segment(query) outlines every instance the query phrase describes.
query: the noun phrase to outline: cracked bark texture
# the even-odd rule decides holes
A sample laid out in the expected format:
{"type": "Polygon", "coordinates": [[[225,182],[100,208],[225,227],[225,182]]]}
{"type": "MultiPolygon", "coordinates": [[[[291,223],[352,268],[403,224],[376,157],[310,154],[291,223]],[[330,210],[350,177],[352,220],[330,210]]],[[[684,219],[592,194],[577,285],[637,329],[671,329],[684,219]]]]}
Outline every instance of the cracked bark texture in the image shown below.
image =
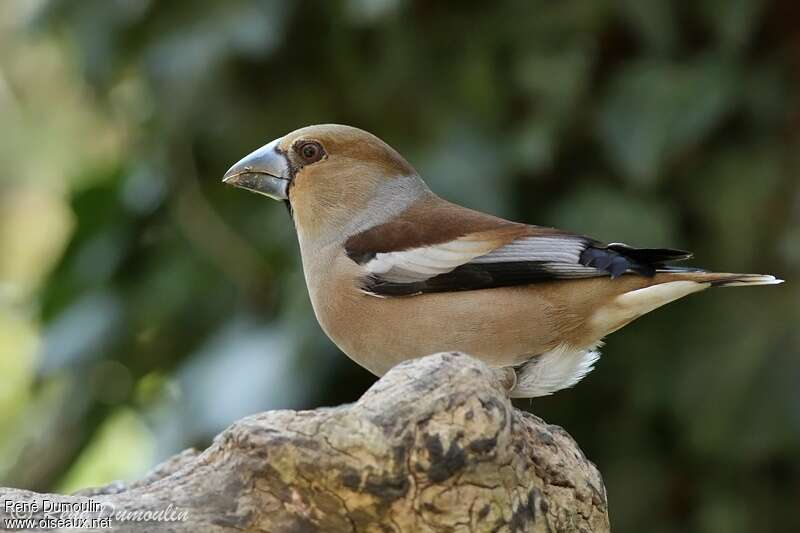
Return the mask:
{"type": "MultiPolygon", "coordinates": [[[[161,510],[170,505],[189,514],[183,522],[115,523],[114,531],[238,532],[463,531],[560,531],[609,532],[606,495],[600,474],[563,429],[512,407],[496,372],[474,358],[459,353],[441,353],[401,364],[385,375],[354,404],[308,411],[272,411],[244,418],[222,432],[205,452],[186,451],[170,459],[141,480],[127,485],[118,483],[69,496],[45,495],[52,500],[67,501],[91,499],[110,503],[116,511],[161,510]]],[[[0,489],[0,500],[29,500],[45,496],[14,489],[0,489]]]]}

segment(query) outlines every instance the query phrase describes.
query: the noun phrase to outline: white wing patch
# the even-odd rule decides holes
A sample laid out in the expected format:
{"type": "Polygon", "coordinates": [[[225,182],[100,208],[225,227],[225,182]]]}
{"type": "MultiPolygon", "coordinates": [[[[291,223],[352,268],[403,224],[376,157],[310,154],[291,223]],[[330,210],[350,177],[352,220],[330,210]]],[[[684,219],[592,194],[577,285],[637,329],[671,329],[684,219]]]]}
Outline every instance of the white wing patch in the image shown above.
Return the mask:
{"type": "Polygon", "coordinates": [[[404,283],[410,283],[422,281],[453,270],[459,266],[469,262],[473,259],[489,252],[495,245],[494,241],[479,240],[470,235],[455,240],[440,244],[396,252],[379,253],[364,265],[369,273],[389,282],[404,283]]]}
{"type": "Polygon", "coordinates": [[[473,234],[445,243],[396,252],[379,253],[364,265],[368,273],[388,282],[399,283],[411,283],[423,281],[451,271],[464,264],[488,264],[522,262],[536,262],[551,272],[569,277],[583,277],[597,275],[598,269],[584,266],[579,263],[581,253],[587,246],[585,239],[566,235],[524,237],[497,248],[497,239],[483,239],[480,234],[473,234]]]}
{"type": "Polygon", "coordinates": [[[471,262],[478,263],[519,262],[530,261],[572,264],[579,266],[580,253],[587,247],[584,239],[567,236],[531,236],[518,239],[487,254],[471,262]]]}
{"type": "Polygon", "coordinates": [[[535,262],[547,271],[559,276],[576,278],[597,276],[601,273],[596,268],[585,266],[579,263],[581,254],[588,244],[586,240],[580,237],[565,235],[555,235],[553,236],[536,236],[524,237],[495,250],[490,253],[472,260],[473,264],[488,264],[522,262],[535,262]]]}

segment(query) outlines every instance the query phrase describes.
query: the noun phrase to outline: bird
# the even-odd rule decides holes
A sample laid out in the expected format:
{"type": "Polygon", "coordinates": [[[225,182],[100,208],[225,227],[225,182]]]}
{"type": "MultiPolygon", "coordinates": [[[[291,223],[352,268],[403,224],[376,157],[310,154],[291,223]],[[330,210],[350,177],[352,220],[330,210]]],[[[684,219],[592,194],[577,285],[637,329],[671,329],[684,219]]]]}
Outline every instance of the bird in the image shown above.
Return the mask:
{"type": "Polygon", "coordinates": [[[771,275],[723,273],[670,264],[692,258],[691,252],[666,248],[639,248],[620,243],[607,243],[571,231],[510,221],[451,203],[436,195],[403,156],[375,135],[351,126],[326,124],[303,127],[272,141],[239,160],[224,174],[223,182],[285,203],[295,226],[306,284],[315,316],[327,336],[351,359],[379,377],[400,362],[439,352],[456,351],[467,353],[496,369],[512,398],[538,398],[575,385],[594,368],[604,338],[650,311],[688,295],[710,288],[779,284],[783,281],[771,275]]]}

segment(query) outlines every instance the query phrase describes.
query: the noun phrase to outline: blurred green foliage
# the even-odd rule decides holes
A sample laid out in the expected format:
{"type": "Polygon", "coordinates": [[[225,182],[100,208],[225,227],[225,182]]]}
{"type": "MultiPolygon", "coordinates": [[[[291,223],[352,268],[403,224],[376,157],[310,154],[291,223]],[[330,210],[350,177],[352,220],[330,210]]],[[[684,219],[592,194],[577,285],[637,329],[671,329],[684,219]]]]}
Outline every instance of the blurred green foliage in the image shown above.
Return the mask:
{"type": "MultiPolygon", "coordinates": [[[[796,281],[800,264],[800,5],[790,0],[688,1],[647,0],[434,2],[404,0],[288,1],[7,0],[0,4],[0,477],[4,484],[41,489],[71,489],[137,475],[159,460],[188,445],[205,446],[212,435],[240,416],[267,408],[306,408],[354,400],[374,379],[338,352],[318,329],[306,294],[293,229],[281,205],[220,186],[220,176],[238,158],[275,137],[309,123],[341,122],[371,130],[404,153],[437,192],[454,201],[521,221],[559,226],[614,242],[694,249],[700,266],[728,271],[773,273],[796,281]]],[[[669,306],[611,337],[597,370],[576,388],[532,403],[534,412],[568,429],[605,476],[613,522],[617,531],[800,531],[800,293],[795,282],[776,288],[713,291],[669,306]]]]}

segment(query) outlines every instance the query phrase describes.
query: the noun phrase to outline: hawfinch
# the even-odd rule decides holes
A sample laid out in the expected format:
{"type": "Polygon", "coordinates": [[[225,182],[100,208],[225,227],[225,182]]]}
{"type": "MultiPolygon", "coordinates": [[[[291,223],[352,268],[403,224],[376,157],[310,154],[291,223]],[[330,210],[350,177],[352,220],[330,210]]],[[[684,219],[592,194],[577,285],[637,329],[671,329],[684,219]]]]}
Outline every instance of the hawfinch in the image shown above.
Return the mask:
{"type": "Polygon", "coordinates": [[[367,131],[341,125],[315,125],[296,130],[261,147],[234,165],[224,176],[223,182],[285,202],[296,226],[306,282],[315,314],[324,331],[345,354],[379,377],[399,362],[437,352],[457,350],[468,353],[499,369],[513,397],[539,397],[574,385],[593,369],[603,337],[666,303],[708,288],[776,284],[782,281],[770,275],[719,273],[668,265],[691,257],[690,252],[663,248],[636,248],[620,243],[604,244],[589,237],[557,229],[513,222],[446,202],[431,191],[412,166],[397,151],[367,131]]]}

